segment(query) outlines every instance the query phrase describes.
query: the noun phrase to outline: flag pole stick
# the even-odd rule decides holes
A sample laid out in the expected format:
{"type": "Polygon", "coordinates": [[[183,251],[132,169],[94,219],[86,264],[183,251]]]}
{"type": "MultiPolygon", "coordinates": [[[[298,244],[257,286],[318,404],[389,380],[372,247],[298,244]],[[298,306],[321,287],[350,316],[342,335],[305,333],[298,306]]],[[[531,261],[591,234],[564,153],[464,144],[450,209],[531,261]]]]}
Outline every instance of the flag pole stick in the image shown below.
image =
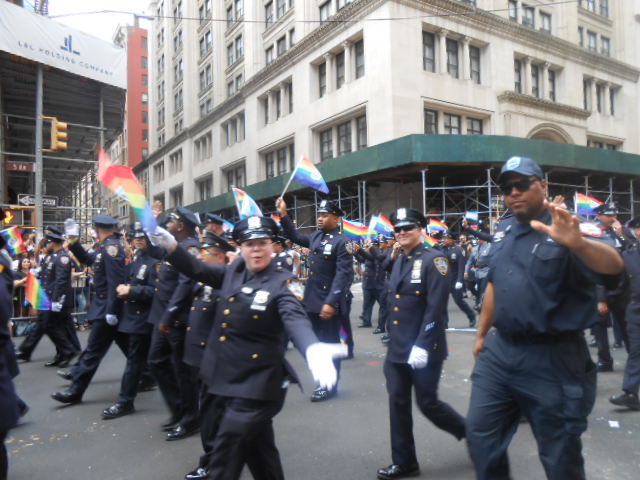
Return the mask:
{"type": "Polygon", "coordinates": [[[280,197],[283,197],[285,193],[289,187],[295,175],[304,156],[302,156],[296,164],[296,165],[290,176],[290,177],[284,188],[280,197]]]}

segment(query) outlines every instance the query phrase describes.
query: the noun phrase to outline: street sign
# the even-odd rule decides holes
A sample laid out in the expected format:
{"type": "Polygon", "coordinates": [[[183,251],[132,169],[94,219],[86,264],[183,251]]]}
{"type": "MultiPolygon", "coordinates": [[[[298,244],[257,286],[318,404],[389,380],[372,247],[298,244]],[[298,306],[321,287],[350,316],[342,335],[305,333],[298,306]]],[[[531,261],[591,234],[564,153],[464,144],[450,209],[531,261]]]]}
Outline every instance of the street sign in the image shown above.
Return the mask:
{"type": "Polygon", "coordinates": [[[23,172],[35,172],[35,162],[19,162],[7,161],[5,165],[6,171],[23,172]]]}
{"type": "MultiPolygon", "coordinates": [[[[35,206],[35,195],[31,194],[18,194],[18,204],[26,206],[35,206]]],[[[49,208],[56,208],[58,205],[58,197],[54,196],[49,196],[43,195],[43,206],[49,208]]]]}

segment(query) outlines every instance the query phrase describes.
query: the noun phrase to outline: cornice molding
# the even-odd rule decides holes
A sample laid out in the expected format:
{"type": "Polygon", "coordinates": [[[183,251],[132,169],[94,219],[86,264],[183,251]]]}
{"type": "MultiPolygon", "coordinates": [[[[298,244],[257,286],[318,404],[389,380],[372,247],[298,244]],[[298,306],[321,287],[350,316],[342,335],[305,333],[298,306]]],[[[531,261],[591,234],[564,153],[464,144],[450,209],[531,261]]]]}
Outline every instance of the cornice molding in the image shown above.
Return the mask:
{"type": "Polygon", "coordinates": [[[498,96],[497,98],[500,103],[508,103],[530,107],[581,119],[586,119],[591,115],[590,111],[578,108],[568,105],[554,102],[529,95],[508,91],[506,91],[498,96]]]}

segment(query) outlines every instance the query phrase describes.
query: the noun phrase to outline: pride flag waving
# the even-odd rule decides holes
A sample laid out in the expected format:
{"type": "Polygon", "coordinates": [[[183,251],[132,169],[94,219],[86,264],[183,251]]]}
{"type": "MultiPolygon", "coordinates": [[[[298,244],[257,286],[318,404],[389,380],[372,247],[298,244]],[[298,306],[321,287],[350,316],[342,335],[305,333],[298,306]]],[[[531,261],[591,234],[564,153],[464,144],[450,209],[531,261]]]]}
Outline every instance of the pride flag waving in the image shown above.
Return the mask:
{"type": "Polygon", "coordinates": [[[38,279],[30,272],[28,272],[25,288],[26,292],[26,300],[31,304],[33,308],[40,310],[50,310],[50,301],[40,283],[38,279]]]}
{"type": "Polygon", "coordinates": [[[348,220],[343,218],[342,222],[343,226],[343,233],[354,240],[358,240],[365,237],[372,235],[367,226],[366,226],[360,222],[353,220],[348,220]]]}
{"type": "Polygon", "coordinates": [[[303,156],[299,161],[290,176],[288,181],[283,190],[281,196],[283,196],[294,179],[299,182],[314,189],[327,194],[329,190],[321,174],[315,165],[307,156],[303,156]]]}
{"type": "Polygon", "coordinates": [[[6,248],[8,252],[11,256],[16,256],[26,252],[26,250],[22,236],[19,229],[15,226],[10,228],[0,231],[0,235],[5,238],[6,244],[6,248]]]}
{"type": "Polygon", "coordinates": [[[393,233],[393,225],[388,218],[383,215],[373,215],[370,221],[369,228],[370,231],[386,235],[393,233]]]}
{"type": "Polygon", "coordinates": [[[252,197],[251,197],[244,191],[236,187],[232,187],[234,198],[239,214],[241,220],[253,216],[263,216],[261,211],[259,207],[252,197]]]}
{"type": "Polygon", "coordinates": [[[594,209],[603,204],[604,203],[592,197],[576,192],[575,202],[576,212],[577,214],[586,216],[590,215],[594,215],[594,209]]]}

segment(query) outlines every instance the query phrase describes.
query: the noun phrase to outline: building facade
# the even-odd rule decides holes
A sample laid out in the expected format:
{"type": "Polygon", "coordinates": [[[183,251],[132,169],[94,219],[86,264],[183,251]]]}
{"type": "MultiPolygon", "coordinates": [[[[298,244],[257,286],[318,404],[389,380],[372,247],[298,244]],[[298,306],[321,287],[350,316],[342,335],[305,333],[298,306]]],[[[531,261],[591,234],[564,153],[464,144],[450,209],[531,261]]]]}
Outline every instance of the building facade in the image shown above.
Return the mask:
{"type": "Polygon", "coordinates": [[[150,156],[136,171],[147,176],[150,197],[170,207],[193,204],[227,193],[232,185],[243,187],[288,173],[302,154],[321,162],[413,134],[499,135],[546,140],[640,154],[638,86],[640,59],[638,49],[640,4],[594,0],[551,4],[534,0],[220,0],[163,0],[151,3],[155,18],[150,36],[150,156]]]}

